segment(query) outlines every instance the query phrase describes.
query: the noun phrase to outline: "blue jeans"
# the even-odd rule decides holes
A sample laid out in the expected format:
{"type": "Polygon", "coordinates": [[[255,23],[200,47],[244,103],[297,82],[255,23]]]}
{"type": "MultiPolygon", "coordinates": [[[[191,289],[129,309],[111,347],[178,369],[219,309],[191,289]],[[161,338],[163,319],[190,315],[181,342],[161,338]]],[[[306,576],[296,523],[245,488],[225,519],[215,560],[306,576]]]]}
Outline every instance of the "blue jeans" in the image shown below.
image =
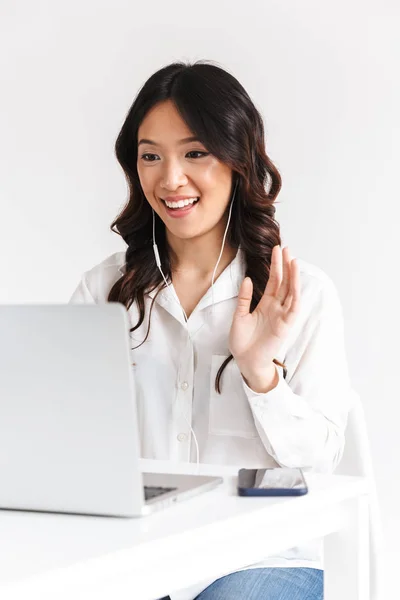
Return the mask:
{"type": "MultiPolygon", "coordinates": [[[[226,575],[216,580],[199,594],[194,600],[323,600],[323,570],[303,567],[293,567],[289,568],[281,567],[265,567],[261,568],[248,569],[226,575]]],[[[160,600],[169,600],[168,596],[160,600]]]]}

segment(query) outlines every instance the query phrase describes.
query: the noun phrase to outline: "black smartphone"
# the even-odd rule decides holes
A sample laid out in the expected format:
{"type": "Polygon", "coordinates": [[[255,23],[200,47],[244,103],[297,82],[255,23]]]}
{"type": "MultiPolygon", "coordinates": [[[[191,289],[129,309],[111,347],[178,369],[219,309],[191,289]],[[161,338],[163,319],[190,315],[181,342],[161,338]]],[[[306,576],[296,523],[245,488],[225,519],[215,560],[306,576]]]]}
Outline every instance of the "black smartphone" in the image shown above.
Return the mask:
{"type": "Polygon", "coordinates": [[[308,488],[301,468],[278,467],[278,468],[244,469],[240,469],[238,475],[238,495],[243,496],[294,496],[308,494],[308,488]]]}

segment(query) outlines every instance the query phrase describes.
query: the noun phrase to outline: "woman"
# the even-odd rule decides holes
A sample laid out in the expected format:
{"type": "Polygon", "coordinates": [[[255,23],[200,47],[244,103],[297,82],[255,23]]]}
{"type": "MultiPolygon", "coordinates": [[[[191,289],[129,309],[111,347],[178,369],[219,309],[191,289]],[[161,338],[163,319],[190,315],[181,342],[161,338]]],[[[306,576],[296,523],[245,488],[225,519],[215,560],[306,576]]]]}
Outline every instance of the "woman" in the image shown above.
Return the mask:
{"type": "MultiPolygon", "coordinates": [[[[346,362],[341,303],[334,283],[322,270],[301,259],[291,258],[288,246],[282,249],[274,203],[282,185],[279,173],[266,153],[262,118],[243,87],[231,74],[205,60],[193,64],[173,63],[153,74],[140,90],[129,111],[116,142],[116,155],[129,185],[129,201],[110,228],[126,241],[127,251],[115,253],[85,273],[70,302],[120,302],[126,306],[131,322],[132,354],[141,436],[141,451],[143,458],[239,465],[246,467],[301,467],[305,471],[332,472],[340,461],[344,447],[344,434],[352,393],[346,362]]],[[[169,593],[172,600],[182,599],[315,600],[323,599],[323,570],[320,539],[279,554],[179,593],[169,593]]]]}

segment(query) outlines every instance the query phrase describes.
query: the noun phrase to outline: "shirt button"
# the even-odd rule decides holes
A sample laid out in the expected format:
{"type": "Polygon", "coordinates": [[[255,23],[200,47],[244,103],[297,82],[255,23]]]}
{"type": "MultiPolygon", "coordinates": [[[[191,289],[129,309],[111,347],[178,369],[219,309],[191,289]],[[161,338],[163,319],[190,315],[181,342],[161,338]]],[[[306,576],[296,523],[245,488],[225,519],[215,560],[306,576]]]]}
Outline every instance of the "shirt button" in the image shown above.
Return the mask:
{"type": "Polygon", "coordinates": [[[188,389],[189,385],[187,381],[184,381],[183,383],[182,381],[181,388],[184,390],[188,389]]]}
{"type": "Polygon", "coordinates": [[[177,437],[178,441],[182,442],[187,440],[187,434],[183,433],[179,433],[177,437]]]}

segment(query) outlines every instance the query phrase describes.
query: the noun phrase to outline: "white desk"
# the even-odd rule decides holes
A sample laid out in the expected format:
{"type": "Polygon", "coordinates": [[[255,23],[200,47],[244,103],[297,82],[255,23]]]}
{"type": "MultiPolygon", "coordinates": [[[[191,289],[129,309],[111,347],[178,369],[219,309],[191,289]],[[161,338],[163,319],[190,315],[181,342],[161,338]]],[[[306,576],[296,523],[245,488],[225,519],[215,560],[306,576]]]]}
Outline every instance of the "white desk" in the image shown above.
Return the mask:
{"type": "MultiPolygon", "coordinates": [[[[325,600],[368,600],[368,487],[365,478],[305,474],[310,492],[302,497],[248,498],[236,496],[236,467],[219,467],[202,464],[200,473],[224,475],[224,482],[218,488],[143,518],[132,519],[0,510],[0,596],[2,600],[115,600],[152,600],[169,594],[172,590],[185,588],[208,577],[218,578],[227,572],[258,561],[265,557],[324,535],[325,600]]],[[[142,471],[161,472],[171,470],[166,462],[142,460],[142,471]]],[[[195,465],[175,465],[174,472],[195,472],[195,465]]]]}

